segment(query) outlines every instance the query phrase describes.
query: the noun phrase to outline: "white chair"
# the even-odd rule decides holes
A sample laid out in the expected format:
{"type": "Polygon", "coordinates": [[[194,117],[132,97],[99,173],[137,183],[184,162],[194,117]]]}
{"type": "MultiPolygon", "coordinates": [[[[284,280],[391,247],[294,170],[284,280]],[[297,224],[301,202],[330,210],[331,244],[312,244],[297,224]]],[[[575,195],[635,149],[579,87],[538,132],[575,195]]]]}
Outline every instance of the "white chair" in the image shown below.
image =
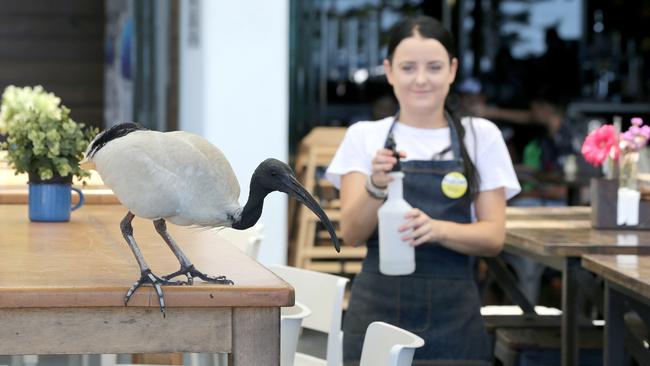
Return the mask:
{"type": "Polygon", "coordinates": [[[262,223],[258,223],[253,226],[245,230],[237,230],[230,228],[225,228],[221,229],[216,233],[220,236],[224,238],[233,244],[242,251],[252,258],[257,259],[261,243],[264,237],[263,232],[264,227],[262,223]]]}
{"type": "Polygon", "coordinates": [[[294,306],[282,308],[281,313],[281,366],[293,366],[297,347],[302,325],[303,319],[309,316],[311,312],[306,306],[296,301],[294,306]]]}
{"type": "Polygon", "coordinates": [[[11,359],[11,366],[35,366],[39,363],[39,359],[38,355],[24,355],[22,356],[12,356],[11,359]]]}
{"type": "MultiPolygon", "coordinates": [[[[169,366],[171,365],[144,364],[140,363],[136,364],[130,362],[126,363],[120,362],[119,363],[120,359],[128,358],[128,359],[132,358],[132,355],[103,354],[100,354],[100,366],[169,366]]],[[[190,363],[191,366],[198,365],[198,363],[194,364],[195,363],[190,363]]],[[[83,366],[84,361],[82,361],[82,366],[83,366]]]]}
{"type": "MultiPolygon", "coordinates": [[[[131,358],[131,355],[126,355],[122,356],[115,354],[100,354],[100,366],[145,366],[145,364],[124,363],[120,363],[120,358],[131,358]]],[[[169,366],[171,365],[166,365],[146,364],[146,366],[169,366]]]]}
{"type": "Polygon", "coordinates": [[[373,322],[368,327],[365,335],[360,363],[360,366],[411,366],[415,349],[424,346],[424,340],[418,336],[401,328],[382,322],[373,322]]]}
{"type": "Polygon", "coordinates": [[[345,287],[349,279],[342,277],[293,267],[274,265],[269,268],[294,287],[296,301],[305,305],[311,310],[311,316],[303,320],[302,327],[326,333],[328,334],[327,343],[326,360],[297,352],[294,362],[295,366],[315,365],[342,366],[342,341],[343,333],[341,329],[342,309],[345,287]]]}

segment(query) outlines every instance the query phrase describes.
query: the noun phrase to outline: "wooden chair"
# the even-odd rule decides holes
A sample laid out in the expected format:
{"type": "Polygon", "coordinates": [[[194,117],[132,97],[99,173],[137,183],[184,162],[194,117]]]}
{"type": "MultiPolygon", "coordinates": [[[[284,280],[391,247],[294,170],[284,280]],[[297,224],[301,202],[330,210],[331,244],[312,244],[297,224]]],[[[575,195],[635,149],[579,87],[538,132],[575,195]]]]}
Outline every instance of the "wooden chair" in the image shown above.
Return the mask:
{"type": "Polygon", "coordinates": [[[398,327],[382,322],[373,322],[368,327],[365,335],[360,362],[360,366],[411,366],[414,354],[416,348],[422,347],[425,343],[423,339],[412,333],[398,327]]]}
{"type": "Polygon", "coordinates": [[[297,352],[294,362],[295,366],[314,365],[340,366],[342,362],[342,340],[343,334],[341,329],[343,300],[345,289],[348,279],[342,277],[293,267],[274,265],[268,268],[294,287],[296,301],[307,306],[311,311],[311,315],[303,320],[301,327],[327,333],[327,344],[326,359],[322,359],[297,352]]]}
{"type": "MultiPolygon", "coordinates": [[[[338,225],[338,219],[340,210],[339,206],[330,207],[327,201],[323,199],[319,187],[329,184],[321,177],[317,176],[317,170],[319,167],[326,168],[336,152],[336,147],[320,147],[316,146],[311,148],[307,154],[305,165],[300,171],[298,178],[309,193],[313,195],[319,202],[334,225],[338,225]]],[[[294,264],[298,267],[307,268],[313,258],[319,255],[311,250],[315,249],[316,237],[316,227],[319,220],[312,212],[302,205],[298,206],[294,204],[294,208],[291,212],[292,217],[296,217],[295,239],[293,247],[294,251],[294,264]]]]}
{"type": "MultiPolygon", "coordinates": [[[[292,232],[294,232],[290,255],[291,263],[297,267],[332,273],[357,273],[361,266],[360,262],[365,255],[365,248],[343,247],[341,253],[336,253],[331,250],[330,239],[327,233],[319,229],[319,220],[312,212],[302,206],[297,206],[293,200],[290,203],[290,218],[294,225],[292,232]]],[[[296,163],[296,169],[297,177],[305,187],[319,202],[334,225],[338,225],[340,218],[340,203],[338,199],[338,194],[332,184],[324,178],[323,173],[333,158],[345,134],[346,128],[319,127],[313,129],[301,142],[296,163]]]]}
{"type": "MultiPolygon", "coordinates": [[[[511,366],[560,365],[560,354],[561,332],[560,327],[554,328],[534,328],[500,329],[496,330],[495,358],[502,362],[503,366],[511,366]]],[[[601,329],[592,327],[581,329],[579,344],[581,350],[579,364],[583,366],[602,365],[602,355],[603,333],[601,329]]]]}
{"type": "MultiPolygon", "coordinates": [[[[361,262],[366,252],[365,248],[343,247],[341,253],[332,252],[329,234],[319,228],[319,220],[313,213],[303,206],[297,206],[290,217],[295,217],[295,234],[292,246],[293,251],[292,262],[296,267],[304,268],[323,272],[338,273],[358,273],[361,267],[361,262]]],[[[327,168],[335,153],[338,146],[311,146],[299,163],[299,178],[307,190],[319,201],[325,212],[335,226],[339,225],[341,209],[338,195],[331,183],[322,177],[321,170],[327,168]]]]}

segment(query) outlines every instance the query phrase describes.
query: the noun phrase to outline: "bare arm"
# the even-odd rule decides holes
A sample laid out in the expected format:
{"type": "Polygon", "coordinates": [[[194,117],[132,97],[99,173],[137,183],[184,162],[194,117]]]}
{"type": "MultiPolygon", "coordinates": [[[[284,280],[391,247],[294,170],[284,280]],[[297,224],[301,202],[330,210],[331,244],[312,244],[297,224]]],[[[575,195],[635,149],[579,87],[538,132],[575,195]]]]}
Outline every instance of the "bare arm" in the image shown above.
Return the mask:
{"type": "Polygon", "coordinates": [[[502,250],[505,237],[505,210],[506,204],[504,187],[492,190],[480,192],[475,202],[477,222],[466,224],[431,219],[428,215],[417,209],[410,210],[406,215],[407,223],[401,227],[400,231],[404,233],[403,240],[410,241],[412,245],[419,245],[429,242],[435,241],[452,250],[469,255],[488,256],[495,256],[502,250]],[[410,228],[414,230],[409,233],[410,228]]]}
{"type": "Polygon", "coordinates": [[[345,243],[355,246],[365,243],[378,223],[377,212],[384,201],[372,197],[365,191],[365,183],[367,176],[359,172],[351,172],[342,177],[340,194],[341,204],[341,219],[340,223],[342,236],[345,243]]]}

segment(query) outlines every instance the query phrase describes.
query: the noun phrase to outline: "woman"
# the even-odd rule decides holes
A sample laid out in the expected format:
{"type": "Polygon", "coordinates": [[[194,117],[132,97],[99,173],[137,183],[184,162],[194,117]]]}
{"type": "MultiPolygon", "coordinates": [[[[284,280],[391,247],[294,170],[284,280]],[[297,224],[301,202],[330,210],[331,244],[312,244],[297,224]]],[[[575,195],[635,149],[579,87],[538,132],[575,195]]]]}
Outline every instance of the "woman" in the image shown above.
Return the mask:
{"type": "Polygon", "coordinates": [[[422,16],[399,23],[391,35],[384,67],[388,81],[392,86],[401,110],[397,116],[373,122],[360,122],[350,127],[327,172],[328,178],[340,189],[342,237],[347,244],[356,245],[366,243],[368,249],[362,270],[353,283],[349,307],[344,320],[344,360],[351,365],[359,361],[365,329],[372,321],[381,320],[412,331],[425,339],[426,345],[415,352],[416,364],[491,365],[491,351],[480,313],[480,303],[471,256],[495,256],[502,249],[505,233],[505,201],[520,190],[505,144],[498,128],[487,120],[475,118],[456,119],[444,106],[458,67],[452,35],[435,19],[422,16]],[[387,173],[397,161],[390,150],[383,148],[392,138],[400,152],[405,198],[414,208],[407,213],[400,229],[403,240],[416,247],[416,272],[406,276],[384,276],[378,270],[377,212],[382,203],[390,178],[387,173]],[[467,191],[459,198],[447,197],[441,188],[445,176],[452,172],[461,173],[466,179],[467,191]]]}

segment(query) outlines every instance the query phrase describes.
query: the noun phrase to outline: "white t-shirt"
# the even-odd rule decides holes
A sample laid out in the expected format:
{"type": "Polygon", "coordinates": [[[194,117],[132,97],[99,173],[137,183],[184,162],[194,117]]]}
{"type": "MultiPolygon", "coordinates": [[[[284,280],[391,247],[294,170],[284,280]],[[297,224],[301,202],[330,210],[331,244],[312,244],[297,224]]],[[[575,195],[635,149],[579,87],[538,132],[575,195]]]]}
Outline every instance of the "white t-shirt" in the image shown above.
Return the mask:
{"type": "MultiPolygon", "coordinates": [[[[521,188],[517,179],[510,156],[500,131],[493,123],[483,118],[465,117],[461,121],[465,128],[465,142],[467,150],[480,175],[479,191],[491,190],[501,187],[505,188],[506,199],[510,199],[520,192],[521,188]]],[[[340,189],[341,176],[354,171],[360,172],[367,175],[371,174],[371,162],[378,149],[382,148],[393,120],[393,116],[377,121],[358,122],[349,127],[344,138],[326,172],[326,178],[340,189]]],[[[398,122],[392,132],[398,151],[405,151],[407,156],[404,160],[431,160],[433,156],[449,147],[451,143],[449,127],[433,129],[415,128],[398,122]]],[[[437,160],[452,160],[453,154],[450,150],[437,160]]]]}

